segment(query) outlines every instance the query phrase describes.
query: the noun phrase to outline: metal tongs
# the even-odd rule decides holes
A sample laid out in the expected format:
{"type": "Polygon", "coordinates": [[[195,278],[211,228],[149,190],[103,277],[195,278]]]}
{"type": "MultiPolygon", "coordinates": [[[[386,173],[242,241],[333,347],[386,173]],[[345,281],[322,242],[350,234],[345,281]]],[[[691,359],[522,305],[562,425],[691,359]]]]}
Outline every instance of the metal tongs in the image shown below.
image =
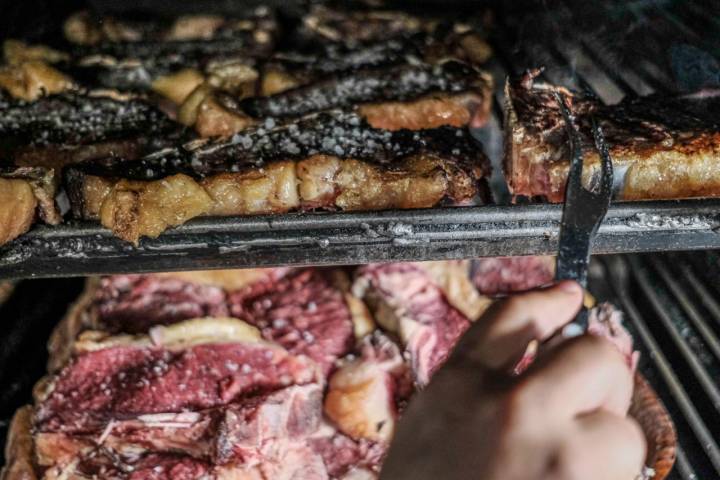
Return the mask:
{"type": "MultiPolygon", "coordinates": [[[[565,127],[568,135],[571,155],[571,163],[566,186],[565,199],[560,228],[559,247],[556,266],[556,280],[575,280],[586,290],[592,241],[607,212],[611,199],[613,184],[613,166],[606,142],[600,125],[592,117],[592,131],[595,147],[601,159],[601,168],[599,181],[593,181],[592,191],[585,188],[582,182],[583,162],[582,137],[565,102],[565,97],[559,91],[555,95],[565,122],[565,127]]],[[[567,325],[562,331],[564,337],[575,336],[586,332],[588,324],[588,311],[584,306],[573,322],[567,325]]]]}

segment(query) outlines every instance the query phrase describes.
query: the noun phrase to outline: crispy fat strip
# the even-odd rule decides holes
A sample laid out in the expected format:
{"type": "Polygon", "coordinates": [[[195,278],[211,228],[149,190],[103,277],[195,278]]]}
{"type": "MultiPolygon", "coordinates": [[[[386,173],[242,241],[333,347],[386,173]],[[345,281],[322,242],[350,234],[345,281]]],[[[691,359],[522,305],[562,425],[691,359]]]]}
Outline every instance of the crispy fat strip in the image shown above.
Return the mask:
{"type": "Polygon", "coordinates": [[[27,232],[37,218],[46,223],[54,225],[59,224],[62,218],[55,203],[55,196],[57,185],[54,170],[42,168],[21,167],[0,169],[0,245],[8,242],[27,232]]]}

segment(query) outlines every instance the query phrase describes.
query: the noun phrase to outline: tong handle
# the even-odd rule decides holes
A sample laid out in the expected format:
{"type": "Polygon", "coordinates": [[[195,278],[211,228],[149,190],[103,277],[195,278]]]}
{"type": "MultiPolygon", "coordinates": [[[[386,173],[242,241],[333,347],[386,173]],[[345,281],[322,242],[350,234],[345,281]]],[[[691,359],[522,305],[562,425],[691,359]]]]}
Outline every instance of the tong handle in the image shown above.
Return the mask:
{"type": "Polygon", "coordinates": [[[586,290],[587,284],[588,268],[590,260],[590,249],[587,247],[587,255],[582,256],[577,253],[583,245],[589,245],[591,242],[591,237],[595,233],[588,230],[582,229],[574,229],[566,231],[565,236],[567,243],[563,242],[560,246],[556,262],[556,273],[555,277],[557,281],[566,280],[573,280],[577,282],[586,290]]]}

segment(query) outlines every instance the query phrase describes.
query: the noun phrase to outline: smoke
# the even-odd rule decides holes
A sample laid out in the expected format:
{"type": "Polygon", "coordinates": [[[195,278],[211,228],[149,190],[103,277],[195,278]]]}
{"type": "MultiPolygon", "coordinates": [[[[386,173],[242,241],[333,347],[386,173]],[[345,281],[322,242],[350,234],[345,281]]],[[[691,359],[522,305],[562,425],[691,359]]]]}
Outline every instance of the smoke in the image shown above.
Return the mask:
{"type": "Polygon", "coordinates": [[[686,44],[674,44],[670,50],[670,55],[672,72],[680,90],[687,91],[694,91],[706,88],[720,87],[720,61],[705,51],[695,46],[686,44]]]}

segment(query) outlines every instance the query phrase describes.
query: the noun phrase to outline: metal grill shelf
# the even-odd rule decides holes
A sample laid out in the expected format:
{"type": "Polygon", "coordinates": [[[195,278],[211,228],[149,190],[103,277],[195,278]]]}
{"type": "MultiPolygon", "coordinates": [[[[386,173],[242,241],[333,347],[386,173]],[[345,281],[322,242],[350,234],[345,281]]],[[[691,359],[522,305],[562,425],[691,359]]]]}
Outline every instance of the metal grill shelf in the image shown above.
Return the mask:
{"type": "MultiPolygon", "coordinates": [[[[614,27],[611,22],[627,22],[630,15],[649,17],[644,33],[647,51],[637,60],[617,65],[615,53],[592,33],[580,31],[571,20],[577,15],[577,3],[561,1],[552,9],[543,8],[532,14],[532,23],[508,7],[498,6],[497,24],[490,39],[496,54],[488,67],[498,83],[490,125],[478,133],[496,169],[491,184],[497,206],[360,213],[293,214],[259,217],[198,219],[161,235],[158,239],[143,239],[137,248],[119,240],[98,225],[70,222],[55,228],[40,226],[10,245],[0,248],[0,278],[16,278],[84,275],[94,273],[132,272],[282,265],[347,264],[397,260],[426,260],[509,255],[547,254],[555,252],[560,206],[547,205],[509,205],[509,196],[501,174],[502,136],[500,131],[502,87],[506,76],[520,73],[524,68],[545,65],[547,80],[581,90],[590,90],[604,101],[615,102],[624,96],[674,89],[673,77],[661,63],[663,39],[705,42],[683,23],[702,19],[703,6],[693,2],[683,2],[671,12],[648,1],[619,6],[614,2],[602,2],[595,6],[607,21],[606,31],[614,27]],[[540,40],[526,34],[529,23],[545,26],[550,31],[538,32],[540,40]]],[[[720,201],[647,202],[613,205],[595,246],[595,251],[605,253],[719,248],[720,201]]]]}
{"type": "MultiPolygon", "coordinates": [[[[0,278],[67,276],[107,273],[288,265],[358,264],[381,261],[401,261],[532,254],[553,254],[557,249],[557,239],[561,209],[560,205],[520,205],[511,207],[496,206],[425,210],[354,213],[298,214],[240,218],[199,219],[163,234],[160,238],[143,240],[138,248],[121,241],[96,224],[70,224],[53,228],[40,227],[5,249],[0,269],[0,278]]],[[[720,200],[618,203],[611,208],[595,242],[595,252],[605,253],[704,249],[720,246],[720,200]]]]}

